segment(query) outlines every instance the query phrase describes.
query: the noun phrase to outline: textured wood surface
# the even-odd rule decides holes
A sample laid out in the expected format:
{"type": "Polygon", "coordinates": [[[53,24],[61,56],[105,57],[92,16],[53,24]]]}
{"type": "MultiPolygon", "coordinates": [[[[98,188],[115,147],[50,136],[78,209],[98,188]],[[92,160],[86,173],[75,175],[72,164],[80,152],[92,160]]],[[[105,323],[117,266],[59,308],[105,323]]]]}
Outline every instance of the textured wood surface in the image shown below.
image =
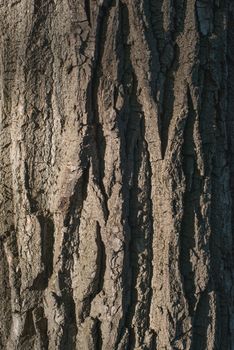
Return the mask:
{"type": "Polygon", "coordinates": [[[233,253],[234,137],[234,8],[232,0],[112,0],[0,0],[0,349],[15,350],[45,349],[56,350],[234,350],[234,276],[233,253]]]}

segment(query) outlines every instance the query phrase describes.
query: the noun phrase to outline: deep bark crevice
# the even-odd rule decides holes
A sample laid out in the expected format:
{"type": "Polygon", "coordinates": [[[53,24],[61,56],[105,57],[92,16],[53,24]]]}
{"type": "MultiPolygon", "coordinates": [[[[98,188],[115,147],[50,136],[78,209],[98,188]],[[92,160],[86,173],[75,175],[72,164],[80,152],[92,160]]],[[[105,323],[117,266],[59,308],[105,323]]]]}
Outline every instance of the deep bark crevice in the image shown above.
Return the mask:
{"type": "Polygon", "coordinates": [[[74,249],[72,246],[72,242],[76,242],[80,238],[76,236],[80,221],[80,217],[83,205],[87,195],[87,188],[89,181],[89,176],[90,166],[88,162],[87,167],[83,170],[83,174],[74,187],[73,194],[70,199],[70,203],[64,221],[64,226],[67,227],[67,231],[64,235],[62,253],[62,267],[58,275],[59,286],[61,290],[62,297],[62,301],[65,311],[65,322],[63,326],[63,334],[61,338],[61,347],[65,346],[69,349],[75,349],[75,341],[77,332],[76,305],[73,297],[73,293],[71,275],[71,269],[73,265],[73,259],[74,249]]]}
{"type": "Polygon", "coordinates": [[[88,22],[90,27],[92,26],[91,19],[91,13],[90,0],[84,0],[84,2],[85,10],[88,22]]]}
{"type": "Polygon", "coordinates": [[[101,292],[103,289],[105,275],[106,265],[106,258],[105,245],[102,239],[101,234],[101,228],[99,224],[97,222],[98,227],[97,228],[97,244],[98,250],[97,263],[97,277],[98,284],[97,289],[95,295],[101,292]]]}
{"type": "Polygon", "coordinates": [[[35,327],[37,334],[39,338],[40,346],[42,350],[47,350],[49,345],[48,326],[48,321],[44,314],[44,308],[41,306],[39,306],[39,307],[33,310],[33,315],[35,327]]]}
{"type": "Polygon", "coordinates": [[[34,346],[36,331],[33,318],[32,310],[28,310],[26,314],[25,322],[24,323],[24,327],[21,335],[19,341],[19,346],[23,348],[23,347],[27,348],[28,347],[32,347],[34,346]]]}
{"type": "Polygon", "coordinates": [[[200,185],[200,178],[196,163],[196,157],[194,139],[194,125],[196,116],[189,91],[188,90],[187,96],[188,110],[188,114],[184,131],[183,158],[183,169],[186,181],[186,187],[184,197],[184,213],[181,226],[180,243],[180,258],[179,262],[180,266],[180,270],[182,275],[185,294],[188,303],[189,313],[193,318],[196,301],[195,290],[195,274],[194,267],[191,261],[191,254],[195,247],[195,214],[198,210],[199,205],[200,185]]]}
{"type": "Polygon", "coordinates": [[[41,259],[43,266],[43,270],[36,278],[33,282],[32,287],[29,288],[32,290],[44,290],[48,286],[48,282],[53,272],[53,262],[54,240],[54,223],[52,219],[49,215],[41,215],[40,213],[37,217],[40,224],[41,232],[41,259]]]}
{"type": "Polygon", "coordinates": [[[95,350],[102,350],[102,337],[101,328],[101,324],[100,320],[96,319],[96,346],[95,350]]]}
{"type": "Polygon", "coordinates": [[[204,290],[199,297],[199,301],[196,308],[194,317],[193,326],[193,332],[192,339],[191,350],[203,350],[207,349],[207,329],[209,325],[210,321],[209,310],[209,299],[208,292],[204,290]]]}
{"type": "Polygon", "coordinates": [[[90,106],[88,106],[89,114],[89,120],[91,124],[94,124],[94,165],[97,161],[99,163],[95,167],[97,169],[99,184],[104,199],[105,209],[105,216],[106,222],[109,216],[108,203],[108,197],[103,181],[105,170],[105,164],[104,159],[105,155],[106,141],[104,135],[103,129],[99,114],[98,93],[100,82],[100,78],[102,74],[102,60],[107,28],[109,13],[112,6],[114,6],[115,1],[111,0],[105,0],[99,10],[97,18],[97,27],[95,35],[95,45],[94,60],[92,70],[92,75],[90,83],[88,89],[88,99],[90,106]]]}

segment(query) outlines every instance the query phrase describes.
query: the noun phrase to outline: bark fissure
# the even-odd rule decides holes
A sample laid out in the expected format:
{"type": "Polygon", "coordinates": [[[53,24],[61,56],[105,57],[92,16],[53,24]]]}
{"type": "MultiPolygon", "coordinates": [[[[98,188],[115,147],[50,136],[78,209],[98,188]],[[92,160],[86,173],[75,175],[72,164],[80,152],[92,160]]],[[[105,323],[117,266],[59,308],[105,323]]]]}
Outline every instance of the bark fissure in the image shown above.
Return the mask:
{"type": "Polygon", "coordinates": [[[103,131],[102,126],[100,122],[99,112],[98,97],[98,92],[100,81],[101,71],[102,73],[101,63],[105,41],[106,34],[105,31],[107,27],[108,16],[111,6],[113,6],[114,1],[105,1],[100,8],[97,18],[97,27],[95,35],[95,46],[94,59],[92,73],[90,93],[90,98],[91,108],[92,114],[90,118],[91,123],[94,123],[95,137],[95,150],[94,157],[96,156],[98,160],[99,173],[98,175],[99,181],[99,185],[101,189],[103,196],[105,200],[105,215],[107,220],[109,215],[108,206],[108,198],[105,187],[103,183],[105,168],[103,160],[105,152],[105,139],[103,135],[103,131]]]}
{"type": "Polygon", "coordinates": [[[36,278],[33,282],[31,289],[38,290],[43,290],[48,286],[48,282],[53,272],[53,262],[54,240],[54,223],[48,214],[46,215],[38,215],[38,220],[40,225],[41,235],[41,259],[43,266],[43,270],[36,278]]]}
{"type": "Polygon", "coordinates": [[[187,96],[188,110],[188,114],[184,131],[183,160],[183,169],[185,176],[186,186],[184,198],[184,213],[181,226],[180,243],[180,268],[183,279],[185,294],[188,303],[189,313],[192,318],[194,314],[194,310],[197,298],[195,295],[196,290],[195,285],[194,267],[191,258],[194,253],[196,254],[194,250],[196,246],[195,239],[195,215],[199,208],[200,184],[199,174],[196,163],[196,156],[194,140],[194,125],[196,116],[193,107],[189,90],[187,96]]]}
{"type": "MultiPolygon", "coordinates": [[[[71,349],[75,349],[75,342],[77,331],[76,306],[73,294],[71,271],[73,264],[73,256],[74,252],[73,243],[78,241],[80,237],[76,237],[77,232],[80,222],[80,217],[84,202],[87,196],[87,188],[89,181],[90,164],[84,169],[81,177],[74,186],[74,191],[72,196],[70,199],[70,203],[64,221],[64,225],[67,229],[64,235],[62,253],[62,266],[59,272],[59,285],[61,292],[61,296],[63,301],[65,322],[63,328],[63,334],[61,338],[61,346],[71,349]]],[[[84,315],[87,311],[83,311],[84,315]]]]}

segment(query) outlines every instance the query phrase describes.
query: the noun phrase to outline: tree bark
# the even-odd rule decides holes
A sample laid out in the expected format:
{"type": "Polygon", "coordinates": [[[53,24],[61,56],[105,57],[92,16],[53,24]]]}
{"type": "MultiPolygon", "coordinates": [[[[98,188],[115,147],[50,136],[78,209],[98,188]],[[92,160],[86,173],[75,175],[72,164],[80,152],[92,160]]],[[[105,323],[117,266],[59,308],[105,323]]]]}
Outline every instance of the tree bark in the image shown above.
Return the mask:
{"type": "Polygon", "coordinates": [[[0,272],[0,349],[133,350],[234,350],[234,273],[233,256],[234,134],[234,7],[231,0],[131,0],[0,0],[0,272]]]}

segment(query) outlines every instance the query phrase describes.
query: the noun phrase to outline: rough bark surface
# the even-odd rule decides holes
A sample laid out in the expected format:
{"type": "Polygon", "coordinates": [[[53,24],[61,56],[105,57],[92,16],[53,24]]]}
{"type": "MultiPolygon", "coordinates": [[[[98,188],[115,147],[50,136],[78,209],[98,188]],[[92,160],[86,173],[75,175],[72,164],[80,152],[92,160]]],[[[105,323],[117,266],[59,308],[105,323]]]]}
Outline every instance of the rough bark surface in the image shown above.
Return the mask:
{"type": "Polygon", "coordinates": [[[234,282],[233,245],[234,212],[232,201],[234,190],[234,7],[230,0],[0,0],[0,345],[0,349],[133,350],[234,350],[234,282]]]}

